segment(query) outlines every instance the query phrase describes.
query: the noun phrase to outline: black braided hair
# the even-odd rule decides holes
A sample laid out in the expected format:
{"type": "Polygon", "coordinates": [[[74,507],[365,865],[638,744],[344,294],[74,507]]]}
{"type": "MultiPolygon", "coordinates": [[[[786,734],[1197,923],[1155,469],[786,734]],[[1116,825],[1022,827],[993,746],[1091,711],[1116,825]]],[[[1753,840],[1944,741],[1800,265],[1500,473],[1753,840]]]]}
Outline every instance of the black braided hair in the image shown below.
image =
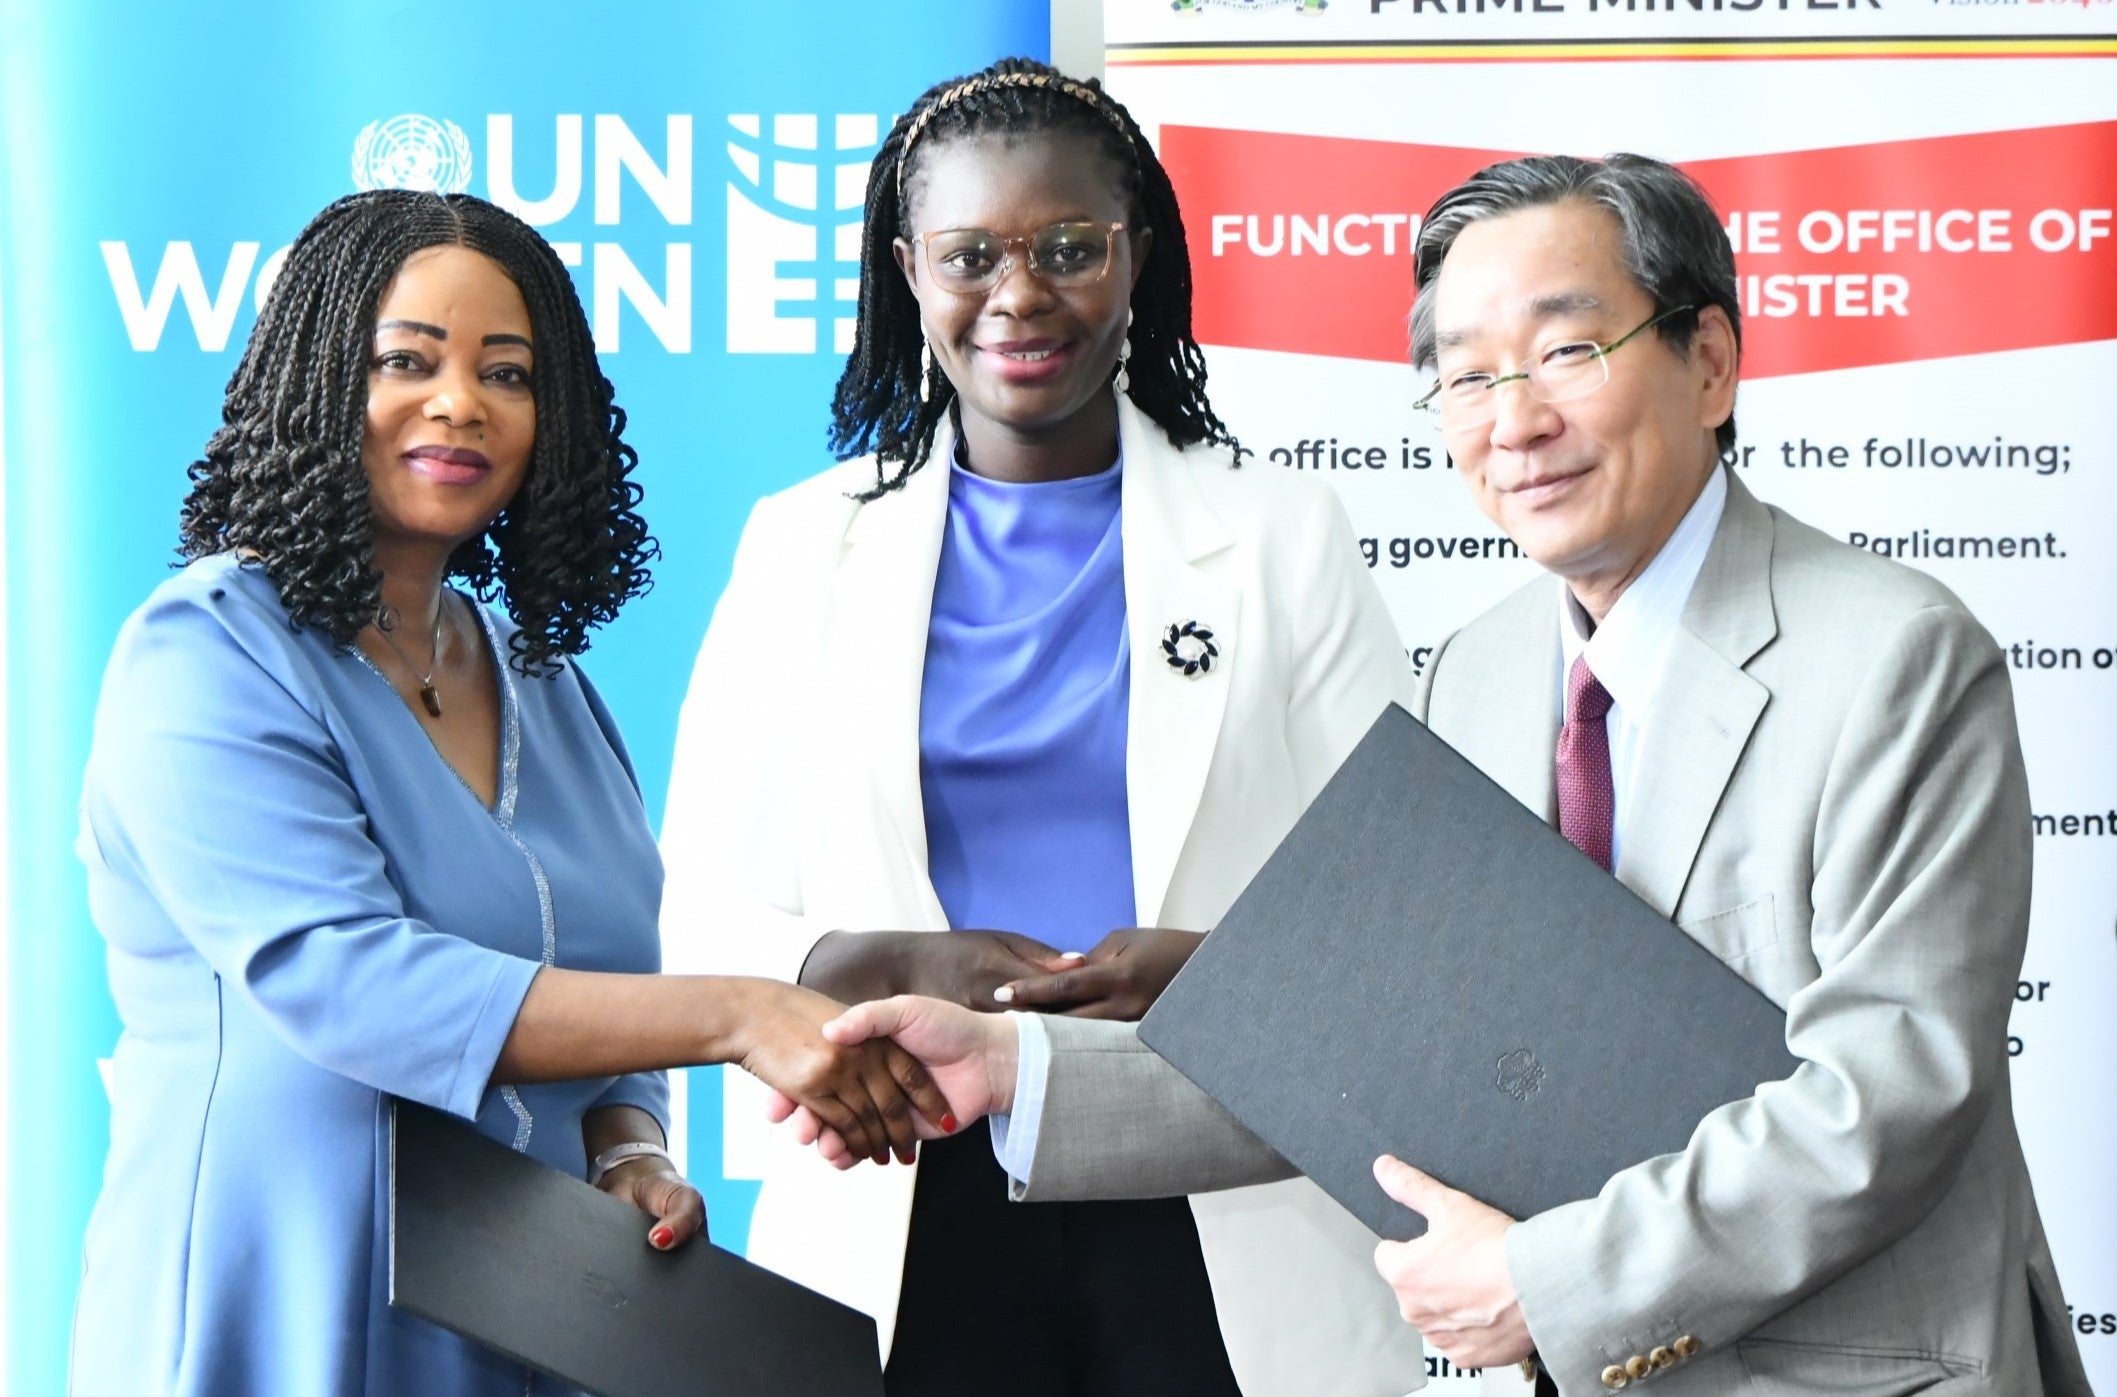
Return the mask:
{"type": "Polygon", "coordinates": [[[873,453],[877,459],[877,485],[860,497],[871,500],[900,487],[927,459],[938,424],[956,402],[955,390],[935,363],[921,392],[923,342],[918,303],[893,259],[893,239],[911,234],[907,211],[927,152],[952,139],[975,135],[1065,132],[1093,141],[1117,176],[1132,229],[1152,228],[1154,241],[1131,296],[1129,396],[1180,447],[1204,441],[1231,447],[1238,463],[1244,451],[1207,402],[1205,361],[1192,332],[1190,260],[1175,191],[1165,170],[1131,115],[1093,80],[1075,81],[1032,59],[1005,59],[978,73],[929,88],[892,127],[870,169],[864,210],[856,343],[834,393],[830,446],[840,461],[873,453]]]}
{"type": "Polygon", "coordinates": [[[368,480],[361,460],[375,319],[385,289],[410,256],[426,247],[459,246],[488,256],[505,270],[525,298],[535,351],[535,436],[529,467],[513,499],[482,535],[459,546],[447,568],[485,602],[501,597],[520,629],[512,639],[511,664],[528,677],[556,671],[555,658],[587,650],[589,629],[612,620],[623,602],[648,590],[656,546],[638,512],[637,453],[621,439],[626,420],[597,361],[589,327],[568,272],[550,245],[520,219],[474,196],[378,190],[339,198],[315,217],[291,247],[225,393],[221,426],[188,472],[192,485],[181,512],[179,555],[188,560],[236,548],[253,554],[277,589],[293,627],[315,626],[344,648],[380,613],[382,577],[375,564],[368,480]]]}

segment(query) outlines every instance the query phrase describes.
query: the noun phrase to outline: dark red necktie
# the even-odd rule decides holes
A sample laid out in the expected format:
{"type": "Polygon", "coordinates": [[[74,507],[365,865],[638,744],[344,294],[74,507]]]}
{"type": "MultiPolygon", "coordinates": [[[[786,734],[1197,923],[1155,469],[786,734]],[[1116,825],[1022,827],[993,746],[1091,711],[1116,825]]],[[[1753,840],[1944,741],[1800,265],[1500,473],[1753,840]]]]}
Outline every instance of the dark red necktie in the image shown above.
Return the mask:
{"type": "Polygon", "coordinates": [[[1613,699],[1589,669],[1584,654],[1573,662],[1566,684],[1565,719],[1558,738],[1555,757],[1560,831],[1567,839],[1607,870],[1613,869],[1614,791],[1606,718],[1613,699]]]}
{"type": "MultiPolygon", "coordinates": [[[[1560,831],[1566,838],[1607,871],[1613,868],[1614,790],[1606,718],[1614,700],[1595,677],[1583,655],[1575,659],[1567,676],[1564,721],[1556,744],[1555,759],[1560,831]]],[[[1539,1367],[1535,1374],[1536,1397],[1557,1397],[1558,1389],[1550,1375],[1539,1367]]]]}
{"type": "MultiPolygon", "coordinates": [[[[1556,744],[1555,761],[1560,833],[1606,870],[1613,867],[1614,789],[1606,720],[1613,699],[1591,672],[1584,655],[1575,660],[1567,676],[1564,721],[1556,744]]],[[[1538,1366],[1534,1374],[1535,1397],[1558,1397],[1558,1389],[1550,1375],[1538,1366]]]]}

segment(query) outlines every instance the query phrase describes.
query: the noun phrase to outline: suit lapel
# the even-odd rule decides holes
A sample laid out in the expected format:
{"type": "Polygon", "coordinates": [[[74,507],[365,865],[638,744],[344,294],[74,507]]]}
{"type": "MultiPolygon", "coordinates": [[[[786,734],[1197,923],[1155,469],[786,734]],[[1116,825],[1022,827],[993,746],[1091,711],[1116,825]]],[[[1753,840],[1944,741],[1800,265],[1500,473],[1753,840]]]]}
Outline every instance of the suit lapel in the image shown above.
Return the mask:
{"type": "Polygon", "coordinates": [[[846,551],[834,578],[819,683],[830,695],[832,741],[844,751],[839,769],[864,772],[905,859],[889,881],[901,897],[924,909],[932,926],[947,925],[929,878],[919,762],[920,701],[927,638],[947,510],[954,435],[945,421],[935,437],[931,457],[899,490],[860,506],[845,536],[846,551]]]}
{"type": "Polygon", "coordinates": [[[1120,430],[1125,462],[1122,484],[1122,546],[1130,652],[1130,686],[1126,769],[1136,914],[1140,925],[1156,925],[1197,808],[1225,714],[1231,667],[1263,659],[1244,656],[1240,591],[1213,569],[1211,560],[1234,541],[1196,484],[1195,470],[1227,468],[1217,457],[1202,465],[1172,447],[1159,427],[1120,396],[1120,430]],[[1162,643],[1169,627],[1186,621],[1210,630],[1219,654],[1211,669],[1189,676],[1168,665],[1162,643]]]}
{"type": "Polygon", "coordinates": [[[1770,693],[1742,667],[1776,636],[1776,620],[1769,590],[1773,529],[1770,513],[1730,473],[1723,517],[1687,604],[1650,717],[1639,767],[1638,789],[1630,792],[1618,877],[1664,915],[1675,912],[1711,821],[1770,693]]]}
{"type": "Polygon", "coordinates": [[[1539,588],[1533,608],[1525,607],[1519,621],[1521,640],[1508,643],[1485,666],[1493,676],[1492,693],[1484,705],[1477,731],[1491,736],[1489,750],[1472,759],[1502,787],[1548,823],[1557,824],[1554,750],[1561,719],[1559,697],[1561,653],[1557,629],[1559,600],[1555,591],[1539,588]],[[1525,745],[1519,738],[1525,732],[1538,734],[1538,742],[1525,745]]]}
{"type": "Polygon", "coordinates": [[[1504,599],[1493,611],[1451,641],[1425,690],[1423,718],[1436,733],[1546,823],[1557,822],[1553,752],[1559,725],[1559,580],[1547,576],[1504,599]]]}

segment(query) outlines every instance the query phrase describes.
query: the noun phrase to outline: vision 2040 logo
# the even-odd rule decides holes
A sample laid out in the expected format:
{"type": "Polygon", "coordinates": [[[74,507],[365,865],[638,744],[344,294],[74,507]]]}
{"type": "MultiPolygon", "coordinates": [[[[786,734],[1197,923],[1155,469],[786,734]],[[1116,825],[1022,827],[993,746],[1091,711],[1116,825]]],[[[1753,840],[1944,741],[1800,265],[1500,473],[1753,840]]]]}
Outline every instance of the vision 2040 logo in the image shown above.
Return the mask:
{"type": "MultiPolygon", "coordinates": [[[[689,353],[693,344],[694,117],[677,112],[640,131],[619,115],[554,114],[519,122],[513,113],[486,116],[482,159],[462,125],[427,114],[399,114],[364,124],[351,142],[351,177],[355,188],[406,188],[448,193],[472,188],[542,230],[581,283],[599,351],[616,352],[641,327],[668,353],[689,353]]],[[[841,353],[849,346],[857,294],[860,207],[881,121],[875,115],[783,116],[766,117],[728,117],[726,346],[731,353],[841,353]]],[[[234,240],[218,258],[186,238],[164,242],[148,280],[130,241],[104,241],[99,246],[128,339],[137,352],[160,350],[180,301],[198,350],[226,350],[245,305],[261,307],[289,249],[266,253],[264,240],[234,240]]]]}

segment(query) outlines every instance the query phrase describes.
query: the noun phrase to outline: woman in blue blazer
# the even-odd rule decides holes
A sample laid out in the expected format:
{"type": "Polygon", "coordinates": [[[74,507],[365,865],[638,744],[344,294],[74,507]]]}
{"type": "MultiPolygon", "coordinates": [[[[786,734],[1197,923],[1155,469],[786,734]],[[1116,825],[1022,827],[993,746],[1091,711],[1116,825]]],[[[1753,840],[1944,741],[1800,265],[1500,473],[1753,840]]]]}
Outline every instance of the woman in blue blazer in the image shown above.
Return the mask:
{"type": "Polygon", "coordinates": [[[641,1246],[674,1247],[700,1230],[701,1203],[663,1150],[667,1065],[738,1060],[844,1119],[879,1154],[910,1122],[885,1122],[912,1064],[842,1056],[815,1032],[836,1006],[796,985],[655,976],[661,868],[629,762],[608,711],[574,661],[591,631],[644,586],[652,549],[629,477],[634,460],[567,270],[533,228],[470,196],[375,191],[334,202],[296,240],[237,369],[183,511],[184,566],[123,626],[104,682],[82,800],[80,850],[122,1029],[110,1063],[111,1149],[86,1240],[70,1384],[79,1397],[325,1397],[561,1393],[507,1358],[388,1304],[389,1101],[421,1102],[643,1208],[641,1246]]]}

